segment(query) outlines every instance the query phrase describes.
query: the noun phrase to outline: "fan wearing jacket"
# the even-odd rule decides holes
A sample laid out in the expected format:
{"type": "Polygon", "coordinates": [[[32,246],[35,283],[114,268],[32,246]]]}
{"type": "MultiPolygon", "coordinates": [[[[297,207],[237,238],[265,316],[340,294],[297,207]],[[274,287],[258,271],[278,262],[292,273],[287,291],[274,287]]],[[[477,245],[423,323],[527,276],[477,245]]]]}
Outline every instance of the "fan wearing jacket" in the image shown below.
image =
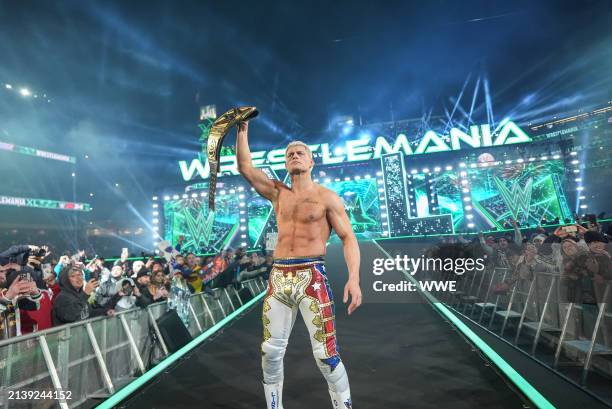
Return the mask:
{"type": "Polygon", "coordinates": [[[85,284],[82,270],[72,266],[67,266],[62,269],[59,276],[59,283],[61,290],[54,302],[52,316],[54,326],[75,322],[102,315],[114,316],[114,310],[106,307],[94,307],[88,302],[88,298],[98,285],[98,282],[94,279],[90,280],[85,284]]]}

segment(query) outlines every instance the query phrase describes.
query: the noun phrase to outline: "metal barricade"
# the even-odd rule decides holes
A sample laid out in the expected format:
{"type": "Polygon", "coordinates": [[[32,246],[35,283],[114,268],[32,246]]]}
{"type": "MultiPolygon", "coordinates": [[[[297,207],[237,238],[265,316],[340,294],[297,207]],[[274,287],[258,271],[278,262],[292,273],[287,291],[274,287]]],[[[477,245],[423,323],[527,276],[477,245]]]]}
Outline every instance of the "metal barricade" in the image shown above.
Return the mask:
{"type": "Polygon", "coordinates": [[[559,274],[539,272],[535,273],[534,282],[535,286],[527,298],[516,333],[514,343],[518,345],[521,334],[524,334],[523,329],[528,330],[534,336],[530,351],[531,355],[535,355],[538,343],[542,334],[548,334],[550,339],[555,335],[561,332],[559,321],[559,307],[557,295],[558,291],[559,274]]]}
{"type": "Polygon", "coordinates": [[[561,334],[555,352],[553,367],[557,369],[560,365],[569,363],[561,363],[560,360],[562,351],[566,350],[567,354],[571,356],[577,357],[568,364],[573,365],[582,359],[582,371],[580,380],[581,384],[586,385],[588,374],[594,357],[599,356],[608,356],[612,355],[612,347],[606,338],[607,328],[605,321],[607,308],[609,303],[610,289],[611,285],[609,281],[605,286],[605,290],[602,298],[602,302],[592,305],[569,303],[566,307],[566,311],[561,334]],[[584,325],[585,317],[587,307],[595,320],[590,334],[582,333],[580,327],[584,325]],[[573,331],[571,327],[572,323],[576,325],[573,331]],[[574,340],[568,340],[571,336],[574,340]]]}
{"type": "MultiPolygon", "coordinates": [[[[119,312],[113,317],[99,317],[61,326],[6,340],[0,341],[0,408],[42,408],[59,407],[63,409],[94,405],[93,399],[100,399],[109,396],[170,354],[155,321],[167,310],[166,301],[150,305],[144,309],[137,308],[119,312]],[[24,401],[8,400],[9,390],[66,391],[65,400],[36,400],[24,401]]],[[[237,288],[231,287],[215,290],[214,295],[191,294],[189,332],[195,337],[213,326],[242,305],[237,288]]],[[[265,290],[266,285],[260,276],[243,282],[241,286],[251,289],[253,296],[265,290]]]]}
{"type": "Polygon", "coordinates": [[[496,278],[497,274],[497,270],[493,268],[486,268],[483,273],[482,281],[481,286],[483,289],[483,296],[481,300],[473,303],[472,306],[472,310],[470,316],[472,319],[480,308],[480,313],[479,317],[478,322],[481,322],[487,308],[492,308],[496,305],[489,301],[494,289],[494,282],[496,278]]]}

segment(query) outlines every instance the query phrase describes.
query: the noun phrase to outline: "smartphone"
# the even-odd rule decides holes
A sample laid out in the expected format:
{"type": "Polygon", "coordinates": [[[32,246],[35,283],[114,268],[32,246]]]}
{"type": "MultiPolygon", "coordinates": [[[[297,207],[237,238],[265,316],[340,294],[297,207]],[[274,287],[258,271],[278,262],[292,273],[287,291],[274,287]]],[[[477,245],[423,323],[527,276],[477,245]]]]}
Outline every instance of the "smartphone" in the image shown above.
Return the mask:
{"type": "Polygon", "coordinates": [[[29,272],[23,272],[25,273],[20,273],[21,282],[22,281],[31,281],[31,276],[29,272]]]}
{"type": "Polygon", "coordinates": [[[577,226],[573,225],[566,225],[568,226],[563,226],[562,229],[565,233],[572,234],[574,234],[578,231],[577,226]]]}

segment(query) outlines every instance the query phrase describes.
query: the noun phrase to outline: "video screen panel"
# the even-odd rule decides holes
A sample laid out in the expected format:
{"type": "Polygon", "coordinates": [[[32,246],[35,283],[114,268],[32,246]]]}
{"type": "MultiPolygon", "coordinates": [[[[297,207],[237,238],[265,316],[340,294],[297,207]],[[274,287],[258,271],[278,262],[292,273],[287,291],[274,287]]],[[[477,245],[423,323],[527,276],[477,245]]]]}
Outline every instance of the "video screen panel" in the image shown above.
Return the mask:
{"type": "Polygon", "coordinates": [[[548,221],[556,219],[561,220],[572,217],[566,204],[566,199],[563,187],[565,168],[562,160],[552,160],[517,163],[489,168],[483,168],[469,169],[468,173],[471,192],[471,197],[475,215],[479,221],[491,227],[503,227],[504,222],[509,222],[515,218],[522,226],[539,224],[544,217],[548,221]]]}
{"type": "Polygon", "coordinates": [[[181,235],[185,237],[182,249],[186,251],[192,251],[198,253],[217,252],[228,246],[233,247],[239,246],[242,241],[247,242],[242,236],[247,234],[240,223],[240,211],[244,209],[240,204],[240,200],[237,195],[227,194],[219,194],[216,198],[216,211],[213,216],[208,210],[208,199],[199,196],[175,200],[168,200],[164,202],[164,234],[162,238],[176,244],[181,235]]]}

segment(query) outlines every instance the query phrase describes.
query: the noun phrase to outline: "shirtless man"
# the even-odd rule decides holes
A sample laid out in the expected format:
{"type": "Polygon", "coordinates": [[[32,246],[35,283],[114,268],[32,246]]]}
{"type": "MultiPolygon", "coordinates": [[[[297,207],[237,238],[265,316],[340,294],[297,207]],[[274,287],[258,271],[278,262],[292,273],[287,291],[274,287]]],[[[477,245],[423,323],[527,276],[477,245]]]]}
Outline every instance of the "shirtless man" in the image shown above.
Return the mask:
{"type": "Polygon", "coordinates": [[[239,171],[259,194],[272,202],[278,224],[278,239],[266,297],[263,306],[263,342],[261,347],[262,357],[263,381],[268,409],[282,409],[283,359],[292,328],[299,309],[309,331],[313,353],[317,364],[328,384],[333,408],[352,409],[352,404],[347,373],[338,353],[335,326],[335,308],[323,261],[332,227],[343,242],[344,256],[348,267],[349,277],[344,289],[343,302],[347,303],[350,295],[349,316],[361,303],[362,296],[359,284],[359,271],[360,257],[358,244],[342,201],[336,193],[312,182],[311,173],[314,163],[310,149],[302,142],[296,141],[289,144],[285,152],[286,168],[291,177],[291,187],[268,178],[265,173],[253,166],[247,138],[249,124],[244,122],[239,125],[237,140],[237,159],[239,171]]]}

